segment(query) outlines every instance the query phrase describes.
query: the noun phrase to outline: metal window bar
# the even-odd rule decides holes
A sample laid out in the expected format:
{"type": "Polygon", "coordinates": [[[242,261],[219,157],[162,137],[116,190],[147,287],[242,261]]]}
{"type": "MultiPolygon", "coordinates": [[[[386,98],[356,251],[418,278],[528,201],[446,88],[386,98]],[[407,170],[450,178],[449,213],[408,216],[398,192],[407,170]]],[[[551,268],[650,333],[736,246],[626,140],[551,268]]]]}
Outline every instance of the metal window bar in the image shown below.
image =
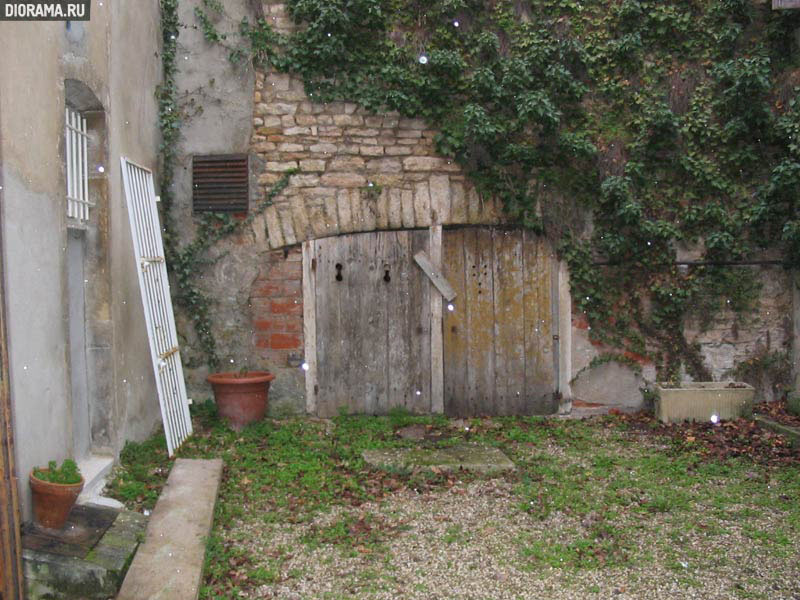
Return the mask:
{"type": "Polygon", "coordinates": [[[67,107],[65,111],[65,133],[67,189],[67,217],[82,222],[89,221],[89,209],[92,204],[89,199],[88,184],[88,144],[87,121],[77,112],[67,107]]]}

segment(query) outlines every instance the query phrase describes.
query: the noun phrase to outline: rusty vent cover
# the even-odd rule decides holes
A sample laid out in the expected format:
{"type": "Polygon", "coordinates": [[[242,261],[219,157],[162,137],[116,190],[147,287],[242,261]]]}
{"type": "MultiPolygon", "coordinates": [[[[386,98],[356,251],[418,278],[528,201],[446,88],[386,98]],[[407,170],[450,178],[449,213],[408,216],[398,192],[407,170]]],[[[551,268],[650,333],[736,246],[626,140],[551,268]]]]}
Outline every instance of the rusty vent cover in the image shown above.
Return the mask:
{"type": "Polygon", "coordinates": [[[197,212],[202,211],[247,212],[249,195],[248,190],[249,171],[247,154],[230,154],[228,155],[207,155],[203,156],[195,155],[193,159],[192,179],[193,189],[193,210],[197,212]]]}

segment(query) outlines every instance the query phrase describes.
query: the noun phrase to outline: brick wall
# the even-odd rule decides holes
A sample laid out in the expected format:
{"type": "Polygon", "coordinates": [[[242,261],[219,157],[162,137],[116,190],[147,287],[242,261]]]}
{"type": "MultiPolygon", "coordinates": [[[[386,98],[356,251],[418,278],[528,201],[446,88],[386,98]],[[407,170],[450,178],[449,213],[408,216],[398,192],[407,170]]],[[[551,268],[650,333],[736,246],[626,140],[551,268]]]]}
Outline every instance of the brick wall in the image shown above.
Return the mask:
{"type": "Polygon", "coordinates": [[[303,355],[302,254],[298,248],[293,248],[285,256],[283,251],[274,251],[269,254],[267,262],[261,266],[259,273],[252,286],[250,303],[253,327],[253,344],[256,354],[273,368],[284,368],[296,363],[303,355]]]}

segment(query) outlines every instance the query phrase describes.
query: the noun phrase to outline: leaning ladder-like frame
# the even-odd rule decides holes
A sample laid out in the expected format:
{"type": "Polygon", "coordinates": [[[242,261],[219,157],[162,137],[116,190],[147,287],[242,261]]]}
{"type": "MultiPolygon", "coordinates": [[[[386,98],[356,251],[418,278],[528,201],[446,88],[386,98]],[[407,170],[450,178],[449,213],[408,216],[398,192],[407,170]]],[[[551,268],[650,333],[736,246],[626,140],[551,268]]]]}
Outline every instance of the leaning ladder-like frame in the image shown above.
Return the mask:
{"type": "Polygon", "coordinates": [[[138,276],[143,303],[150,348],[165,433],[170,456],[192,432],[192,428],[171,300],[152,173],[148,170],[122,157],[121,162],[123,181],[131,226],[138,276]]]}

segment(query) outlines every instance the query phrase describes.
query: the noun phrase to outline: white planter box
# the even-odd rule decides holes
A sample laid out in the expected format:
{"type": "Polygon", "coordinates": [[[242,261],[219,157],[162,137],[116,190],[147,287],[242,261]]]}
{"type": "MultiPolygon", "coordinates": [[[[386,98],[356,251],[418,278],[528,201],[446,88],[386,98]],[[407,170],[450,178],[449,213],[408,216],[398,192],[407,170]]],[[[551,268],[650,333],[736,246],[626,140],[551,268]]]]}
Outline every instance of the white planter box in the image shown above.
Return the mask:
{"type": "Polygon", "coordinates": [[[708,421],[715,415],[721,420],[738,418],[752,412],[754,388],[748,384],[737,382],[693,382],[682,384],[678,387],[670,387],[667,383],[656,384],[657,397],[655,408],[656,417],[663,422],[678,422],[687,420],[708,421]]]}

